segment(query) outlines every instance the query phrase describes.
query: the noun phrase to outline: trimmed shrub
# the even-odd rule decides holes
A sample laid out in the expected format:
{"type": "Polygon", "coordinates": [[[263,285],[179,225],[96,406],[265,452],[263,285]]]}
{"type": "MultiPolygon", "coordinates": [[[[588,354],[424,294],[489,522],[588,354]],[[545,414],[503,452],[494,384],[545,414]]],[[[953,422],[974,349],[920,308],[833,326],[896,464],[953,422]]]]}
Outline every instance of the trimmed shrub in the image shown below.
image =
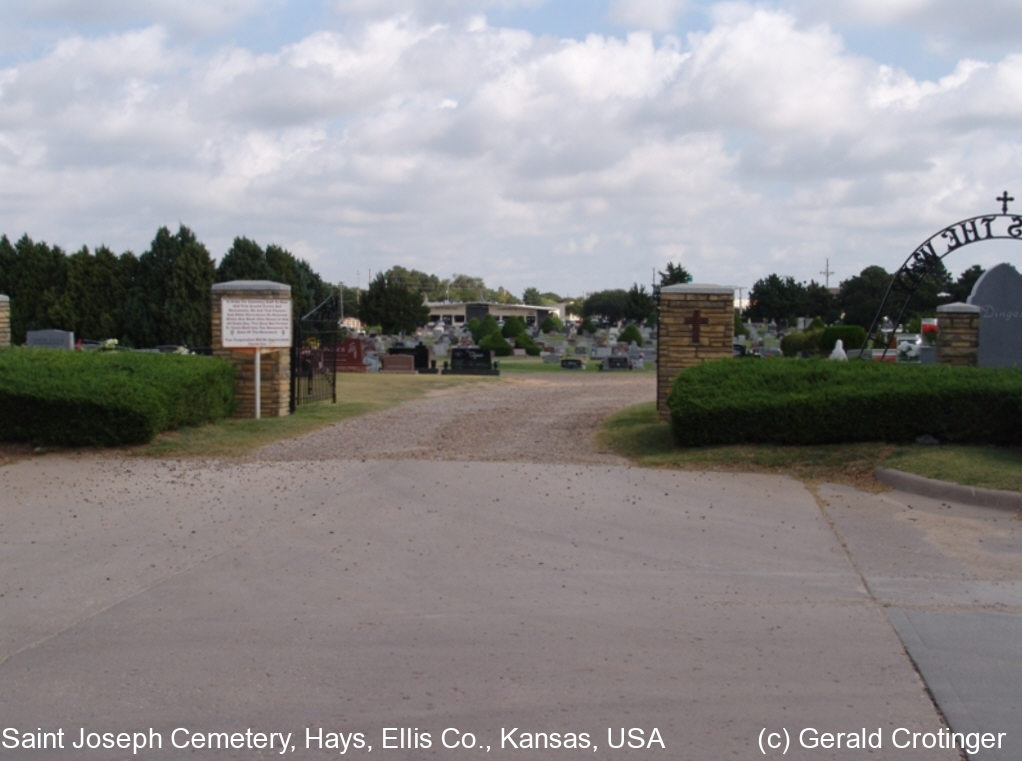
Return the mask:
{"type": "Polygon", "coordinates": [[[502,335],[507,339],[511,339],[526,331],[526,323],[522,318],[515,316],[511,316],[505,318],[501,331],[502,335]]]}
{"type": "Polygon", "coordinates": [[[819,353],[820,340],[822,335],[822,330],[810,330],[810,331],[791,333],[782,338],[780,344],[782,352],[785,357],[792,357],[801,356],[810,357],[819,353]]]}
{"type": "Polygon", "coordinates": [[[504,357],[513,355],[513,348],[509,342],[503,337],[499,330],[497,330],[482,338],[478,343],[480,348],[492,350],[495,356],[504,357]]]}
{"type": "Polygon", "coordinates": [[[989,369],[935,365],[926,366],[864,361],[833,362],[821,359],[805,361],[714,361],[683,370],[675,380],[667,401],[675,441],[684,446],[718,445],[744,443],[813,444],[859,441],[909,442],[926,433],[944,442],[980,443],[1016,445],[1022,442],[1022,372],[1014,368],[989,369]]]}
{"type": "Polygon", "coordinates": [[[546,333],[555,333],[560,332],[564,329],[564,324],[557,314],[550,314],[542,321],[540,328],[541,332],[546,333]]]}
{"type": "Polygon", "coordinates": [[[638,328],[634,323],[630,323],[620,332],[618,339],[619,342],[628,343],[635,341],[640,348],[643,344],[641,333],[638,328]]]}
{"type": "Polygon", "coordinates": [[[532,338],[527,332],[523,332],[515,337],[515,348],[524,349],[528,356],[539,356],[541,352],[541,348],[532,338]]]}
{"type": "Polygon", "coordinates": [[[0,417],[5,423],[0,429],[0,439],[63,446],[110,446],[145,443],[164,430],[202,423],[227,416],[233,411],[235,367],[230,363],[210,357],[124,352],[75,352],[20,348],[0,352],[0,417]]]}
{"type": "Polygon", "coordinates": [[[469,330],[475,343],[479,345],[484,338],[494,332],[500,332],[500,327],[496,319],[490,314],[486,314],[482,320],[475,318],[469,323],[469,330]]]}
{"type": "Polygon", "coordinates": [[[843,347],[846,351],[853,349],[861,349],[866,341],[866,330],[858,325],[838,325],[824,328],[818,343],[819,352],[825,355],[829,355],[839,338],[843,341],[843,347]]]}

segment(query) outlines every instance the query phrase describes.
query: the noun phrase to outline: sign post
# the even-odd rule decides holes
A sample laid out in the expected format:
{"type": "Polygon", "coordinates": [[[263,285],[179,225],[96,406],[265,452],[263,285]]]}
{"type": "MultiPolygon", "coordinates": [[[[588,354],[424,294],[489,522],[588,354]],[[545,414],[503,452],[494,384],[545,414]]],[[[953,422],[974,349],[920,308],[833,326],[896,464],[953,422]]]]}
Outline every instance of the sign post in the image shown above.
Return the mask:
{"type": "Polygon", "coordinates": [[[224,348],[250,348],[254,350],[255,419],[261,418],[261,354],[263,348],[286,348],[291,346],[292,334],[292,308],[290,299],[248,299],[222,298],[221,303],[221,326],[222,344],[224,348]]]}

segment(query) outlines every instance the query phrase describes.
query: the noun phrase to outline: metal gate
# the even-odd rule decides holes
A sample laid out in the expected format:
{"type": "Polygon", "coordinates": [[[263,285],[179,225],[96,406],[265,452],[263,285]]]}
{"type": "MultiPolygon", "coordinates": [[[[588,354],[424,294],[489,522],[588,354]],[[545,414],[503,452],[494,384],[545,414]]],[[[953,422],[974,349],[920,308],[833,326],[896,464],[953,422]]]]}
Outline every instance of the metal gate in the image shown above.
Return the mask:
{"type": "Polygon", "coordinates": [[[337,356],[340,338],[338,323],[338,301],[336,296],[332,296],[296,321],[291,360],[291,412],[295,411],[300,405],[312,402],[329,400],[336,404],[337,356]]]}

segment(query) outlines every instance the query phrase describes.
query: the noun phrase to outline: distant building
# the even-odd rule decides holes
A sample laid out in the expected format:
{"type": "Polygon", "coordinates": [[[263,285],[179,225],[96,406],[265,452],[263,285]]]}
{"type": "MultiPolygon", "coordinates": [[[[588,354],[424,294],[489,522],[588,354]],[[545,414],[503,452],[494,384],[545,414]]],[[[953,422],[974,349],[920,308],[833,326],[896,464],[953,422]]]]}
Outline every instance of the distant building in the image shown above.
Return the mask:
{"type": "Polygon", "coordinates": [[[430,312],[430,321],[434,323],[442,321],[449,325],[457,325],[467,323],[474,319],[482,320],[486,315],[491,315],[499,321],[512,316],[521,317],[528,326],[539,325],[551,314],[555,314],[563,321],[565,317],[565,304],[545,305],[504,304],[491,302],[458,302],[442,301],[440,302],[426,302],[430,312]]]}

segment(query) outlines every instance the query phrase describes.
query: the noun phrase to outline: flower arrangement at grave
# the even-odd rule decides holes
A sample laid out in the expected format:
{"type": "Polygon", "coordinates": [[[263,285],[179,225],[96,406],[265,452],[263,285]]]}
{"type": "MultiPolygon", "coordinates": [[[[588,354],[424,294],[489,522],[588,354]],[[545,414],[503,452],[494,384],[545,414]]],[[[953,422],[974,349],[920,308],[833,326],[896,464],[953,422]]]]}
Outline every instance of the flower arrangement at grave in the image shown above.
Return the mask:
{"type": "Polygon", "coordinates": [[[100,350],[105,351],[116,351],[118,347],[118,339],[114,338],[108,338],[103,341],[101,347],[100,345],[100,350]]]}
{"type": "Polygon", "coordinates": [[[939,333],[939,327],[936,318],[925,318],[922,322],[921,329],[923,341],[927,345],[932,346],[936,344],[939,333]]]}

